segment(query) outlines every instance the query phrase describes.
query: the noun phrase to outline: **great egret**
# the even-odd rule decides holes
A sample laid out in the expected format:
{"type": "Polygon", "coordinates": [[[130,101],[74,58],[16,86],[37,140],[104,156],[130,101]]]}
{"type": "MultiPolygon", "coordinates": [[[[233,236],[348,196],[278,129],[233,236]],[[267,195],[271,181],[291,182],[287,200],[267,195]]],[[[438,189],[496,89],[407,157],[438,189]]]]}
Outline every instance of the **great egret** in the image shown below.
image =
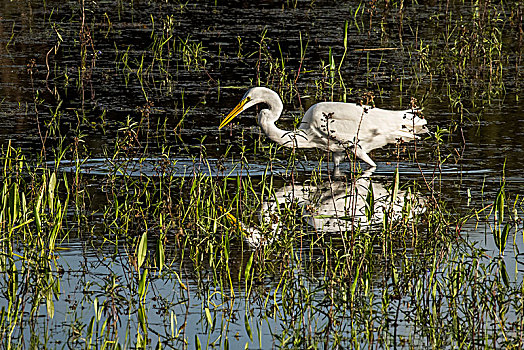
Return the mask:
{"type": "Polygon", "coordinates": [[[298,129],[294,131],[281,130],[275,124],[283,110],[283,104],[277,93],[270,89],[263,87],[256,87],[249,89],[237,106],[230,112],[220,124],[219,130],[228,124],[232,119],[243,111],[257,104],[266,104],[269,108],[261,110],[258,116],[258,123],[267,136],[276,143],[291,148],[317,148],[333,152],[335,167],[338,167],[340,162],[348,152],[355,152],[356,156],[361,159],[372,167],[376,167],[375,162],[367,155],[371,150],[400,141],[410,141],[417,138],[416,134],[427,133],[426,120],[417,116],[410,110],[398,111],[375,108],[350,103],[332,102],[324,102],[318,103],[309,108],[305,114],[298,129]]]}

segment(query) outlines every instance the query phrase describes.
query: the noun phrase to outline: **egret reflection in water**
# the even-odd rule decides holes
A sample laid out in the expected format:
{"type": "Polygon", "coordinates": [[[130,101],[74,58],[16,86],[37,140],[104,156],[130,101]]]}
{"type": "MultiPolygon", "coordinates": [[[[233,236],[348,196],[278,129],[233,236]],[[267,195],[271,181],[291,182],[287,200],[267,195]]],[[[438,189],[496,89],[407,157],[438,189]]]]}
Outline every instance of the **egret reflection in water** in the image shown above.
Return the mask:
{"type": "Polygon", "coordinates": [[[426,211],[427,199],[420,194],[409,189],[395,191],[393,184],[383,182],[370,176],[372,170],[369,170],[352,182],[338,181],[326,182],[319,186],[300,184],[287,185],[277,190],[271,198],[263,203],[260,213],[260,227],[246,226],[228,212],[227,216],[230,222],[239,226],[247,243],[254,248],[270,243],[277,239],[282,230],[282,219],[287,211],[283,208],[299,207],[292,212],[298,213],[305,224],[306,229],[314,232],[333,233],[350,230],[354,227],[371,228],[382,224],[386,218],[391,222],[397,222],[401,220],[411,220],[426,211]]]}

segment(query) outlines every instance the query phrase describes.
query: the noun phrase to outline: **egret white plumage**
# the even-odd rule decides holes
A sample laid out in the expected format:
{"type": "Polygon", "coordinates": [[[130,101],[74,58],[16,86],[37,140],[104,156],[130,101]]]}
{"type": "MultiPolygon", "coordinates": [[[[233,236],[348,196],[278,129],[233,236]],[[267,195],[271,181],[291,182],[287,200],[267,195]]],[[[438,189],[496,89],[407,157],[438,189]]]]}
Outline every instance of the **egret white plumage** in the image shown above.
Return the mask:
{"type": "Polygon", "coordinates": [[[280,118],[283,108],[283,104],[278,94],[272,90],[264,87],[256,87],[249,89],[237,106],[230,112],[220,124],[219,129],[223,128],[235,117],[243,111],[255,105],[262,103],[268,106],[258,113],[258,123],[266,135],[275,142],[281,145],[292,148],[317,148],[328,151],[333,152],[335,166],[338,167],[341,160],[350,152],[355,152],[356,156],[372,167],[376,167],[375,162],[367,155],[371,150],[400,141],[410,141],[415,139],[417,134],[427,133],[426,120],[418,116],[411,110],[387,110],[349,103],[335,102],[324,102],[318,103],[309,108],[305,114],[298,129],[293,131],[280,130],[274,123],[280,118]]]}

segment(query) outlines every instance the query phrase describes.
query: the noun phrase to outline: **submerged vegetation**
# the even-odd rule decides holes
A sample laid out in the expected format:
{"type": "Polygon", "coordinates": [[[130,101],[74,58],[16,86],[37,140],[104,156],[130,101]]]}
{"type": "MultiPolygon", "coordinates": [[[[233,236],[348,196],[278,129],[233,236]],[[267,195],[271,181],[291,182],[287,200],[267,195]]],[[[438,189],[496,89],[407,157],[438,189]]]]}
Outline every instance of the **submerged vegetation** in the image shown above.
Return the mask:
{"type": "Polygon", "coordinates": [[[297,1],[229,6],[218,1],[141,1],[4,3],[1,17],[0,52],[1,177],[0,208],[0,347],[7,349],[44,348],[359,348],[363,347],[518,348],[524,347],[524,280],[520,271],[523,229],[521,125],[522,101],[523,6],[520,2],[454,1],[420,4],[415,1],[297,1]],[[278,91],[291,114],[279,122],[297,127],[304,110],[317,101],[353,101],[394,109],[422,106],[432,133],[424,140],[377,150],[378,170],[370,176],[354,158],[342,166],[342,175],[333,174],[330,156],[319,151],[284,149],[264,138],[248,117],[218,133],[219,122],[248,86],[261,85],[278,91]]]}

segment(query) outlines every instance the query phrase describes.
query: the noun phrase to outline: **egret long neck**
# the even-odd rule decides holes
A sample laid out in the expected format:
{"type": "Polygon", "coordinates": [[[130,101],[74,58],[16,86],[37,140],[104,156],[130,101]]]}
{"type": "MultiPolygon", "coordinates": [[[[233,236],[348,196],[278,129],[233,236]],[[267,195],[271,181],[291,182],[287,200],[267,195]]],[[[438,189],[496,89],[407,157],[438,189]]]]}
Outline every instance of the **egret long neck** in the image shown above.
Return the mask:
{"type": "Polygon", "coordinates": [[[301,148],[308,147],[307,143],[307,139],[303,130],[295,131],[288,131],[278,128],[275,124],[280,117],[283,110],[283,104],[278,94],[271,90],[267,89],[265,91],[265,95],[260,102],[265,103],[269,108],[261,110],[258,116],[258,123],[266,135],[273,141],[281,145],[292,148],[301,148]]]}
{"type": "Polygon", "coordinates": [[[307,134],[302,130],[293,131],[283,130],[279,128],[275,125],[276,120],[280,117],[280,113],[282,112],[282,108],[280,108],[277,115],[273,110],[262,110],[259,115],[259,124],[263,131],[272,141],[289,148],[309,148],[307,134]]]}

